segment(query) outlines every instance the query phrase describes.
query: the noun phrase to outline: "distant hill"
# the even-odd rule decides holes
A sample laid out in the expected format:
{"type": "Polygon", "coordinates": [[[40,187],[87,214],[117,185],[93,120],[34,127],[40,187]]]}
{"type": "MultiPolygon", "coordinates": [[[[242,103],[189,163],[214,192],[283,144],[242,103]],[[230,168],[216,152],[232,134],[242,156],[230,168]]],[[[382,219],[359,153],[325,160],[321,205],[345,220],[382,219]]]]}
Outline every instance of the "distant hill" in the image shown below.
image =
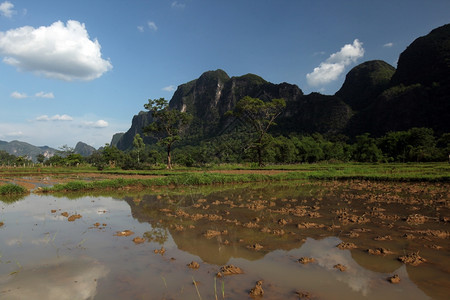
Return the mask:
{"type": "Polygon", "coordinates": [[[97,150],[93,147],[87,144],[80,141],[80,142],[77,143],[74,149],[74,152],[83,156],[83,157],[87,157],[91,155],[97,150]]]}
{"type": "Polygon", "coordinates": [[[38,147],[25,142],[21,142],[15,140],[10,142],[0,141],[0,149],[10,154],[17,156],[22,156],[35,162],[37,161],[37,155],[42,154],[47,158],[53,157],[57,151],[57,150],[47,146],[38,147]]]}
{"type": "MultiPolygon", "coordinates": [[[[277,121],[279,125],[275,130],[280,131],[293,131],[307,133],[319,132],[324,133],[335,133],[341,131],[346,125],[351,116],[351,108],[338,97],[321,95],[316,93],[305,96],[298,86],[286,83],[276,84],[271,83],[256,75],[252,74],[236,77],[230,77],[221,69],[205,72],[199,78],[179,86],[169,103],[171,108],[188,112],[194,117],[187,131],[189,142],[195,143],[204,139],[210,138],[231,132],[235,127],[240,125],[234,117],[226,115],[227,111],[232,110],[238,101],[245,96],[259,98],[265,101],[275,98],[284,98],[287,104],[286,109],[277,121]]],[[[142,135],[142,128],[152,121],[151,113],[142,111],[133,117],[131,128],[118,140],[117,147],[122,150],[131,149],[134,136],[138,133],[142,135]]],[[[152,143],[151,137],[144,137],[145,143],[152,143]]]]}
{"type": "Polygon", "coordinates": [[[113,146],[117,146],[118,141],[119,141],[124,134],[125,133],[117,133],[113,135],[110,145],[113,146]]]}
{"type": "Polygon", "coordinates": [[[392,77],[396,71],[394,67],[381,60],[375,60],[371,61],[368,61],[353,68],[347,75],[343,85],[339,91],[334,94],[344,100],[353,110],[358,111],[363,110],[373,103],[373,102],[382,92],[388,88],[392,77]]]}
{"type": "MultiPolygon", "coordinates": [[[[187,112],[193,115],[193,120],[187,131],[185,143],[189,144],[231,133],[240,124],[233,118],[225,113],[235,107],[237,101],[246,96],[257,98],[266,101],[276,98],[284,98],[287,104],[284,112],[277,120],[278,125],[272,128],[274,133],[287,135],[291,133],[308,134],[316,132],[327,135],[344,134],[351,137],[367,132],[375,136],[379,136],[391,131],[407,130],[413,127],[430,127],[437,133],[450,132],[450,24],[432,30],[428,35],[416,39],[400,56],[397,69],[382,60],[376,60],[365,62],[355,67],[348,73],[341,89],[334,95],[323,95],[316,92],[305,96],[299,87],[290,83],[273,84],[254,74],[249,74],[237,77],[230,77],[224,70],[207,71],[198,78],[179,86],[168,104],[172,108],[187,112]]],[[[142,128],[152,122],[151,113],[142,111],[133,117],[130,129],[117,140],[117,147],[122,150],[132,149],[133,136],[138,133],[142,135],[142,128]]],[[[143,137],[146,143],[154,142],[148,137],[143,137]]]]}
{"type": "MultiPolygon", "coordinates": [[[[37,156],[42,153],[46,159],[51,157],[58,153],[59,150],[46,146],[35,146],[25,142],[15,140],[10,142],[0,141],[0,149],[10,154],[17,156],[22,156],[37,163],[37,156]]],[[[74,147],[74,152],[81,155],[85,157],[90,156],[96,149],[82,142],[78,142],[75,148],[74,147]]]]}
{"type": "MultiPolygon", "coordinates": [[[[450,23],[431,31],[428,35],[416,39],[400,56],[397,68],[391,79],[387,88],[377,97],[372,97],[368,106],[355,117],[348,128],[350,134],[369,132],[377,137],[389,131],[407,130],[413,127],[425,127],[432,128],[436,133],[450,132],[450,23]]],[[[351,100],[343,96],[344,101],[351,100]]]]}

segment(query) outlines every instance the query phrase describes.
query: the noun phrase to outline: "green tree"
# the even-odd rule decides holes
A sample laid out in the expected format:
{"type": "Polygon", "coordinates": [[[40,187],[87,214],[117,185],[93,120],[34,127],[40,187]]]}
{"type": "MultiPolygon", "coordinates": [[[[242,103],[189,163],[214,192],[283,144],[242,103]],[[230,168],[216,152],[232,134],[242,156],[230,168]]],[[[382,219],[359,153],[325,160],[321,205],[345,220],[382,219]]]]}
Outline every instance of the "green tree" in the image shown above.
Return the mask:
{"type": "Polygon", "coordinates": [[[275,153],[275,157],[274,158],[275,162],[280,163],[293,163],[295,162],[297,157],[298,151],[294,144],[292,140],[283,136],[280,136],[275,139],[274,138],[273,146],[271,147],[275,153]]]}
{"type": "Polygon", "coordinates": [[[295,137],[291,138],[297,150],[298,159],[300,162],[304,162],[313,163],[324,159],[324,154],[319,142],[311,136],[303,136],[299,139],[295,137]]]}
{"type": "Polygon", "coordinates": [[[10,154],[3,150],[0,150],[0,163],[2,164],[11,165],[15,163],[17,157],[11,154],[10,154]]]}
{"type": "Polygon", "coordinates": [[[42,164],[45,160],[46,156],[45,158],[44,154],[40,153],[41,154],[38,154],[36,158],[38,163],[42,164]]]}
{"type": "Polygon", "coordinates": [[[174,143],[180,140],[184,129],[189,124],[193,117],[188,113],[169,108],[168,101],[163,98],[153,100],[149,99],[147,104],[143,106],[152,113],[153,122],[143,128],[143,133],[155,137],[158,141],[159,145],[165,146],[167,155],[167,168],[172,170],[171,154],[172,148],[174,143]]]}
{"type": "Polygon", "coordinates": [[[54,155],[45,161],[45,165],[53,165],[51,166],[63,165],[64,161],[64,158],[57,154],[54,155]]]}
{"type": "Polygon", "coordinates": [[[110,144],[105,144],[105,146],[102,151],[103,160],[112,167],[116,166],[120,166],[123,164],[124,158],[124,153],[117,148],[117,147],[109,145],[110,144]]]}
{"type": "Polygon", "coordinates": [[[69,147],[66,143],[65,145],[61,146],[57,152],[60,156],[65,157],[69,156],[70,154],[74,154],[74,152],[75,152],[73,147],[69,147]]]}
{"type": "Polygon", "coordinates": [[[81,154],[77,154],[74,153],[70,154],[63,160],[65,160],[65,164],[69,166],[77,166],[83,162],[84,160],[83,156],[81,154]]]}
{"type": "Polygon", "coordinates": [[[268,139],[268,130],[272,125],[276,125],[275,120],[282,112],[286,106],[285,99],[274,99],[271,101],[265,102],[257,98],[247,96],[239,100],[231,114],[237,117],[252,128],[256,136],[252,146],[256,148],[256,152],[259,166],[263,166],[263,151],[270,139],[268,139]]]}
{"type": "Polygon", "coordinates": [[[382,157],[382,151],[378,147],[374,138],[371,138],[369,133],[365,133],[356,137],[356,142],[353,146],[353,159],[359,162],[378,162],[382,157]]]}
{"type": "Polygon", "coordinates": [[[144,141],[143,141],[142,137],[138,134],[137,133],[134,137],[133,142],[133,146],[137,153],[137,162],[139,165],[140,161],[140,154],[145,147],[144,141]]]}

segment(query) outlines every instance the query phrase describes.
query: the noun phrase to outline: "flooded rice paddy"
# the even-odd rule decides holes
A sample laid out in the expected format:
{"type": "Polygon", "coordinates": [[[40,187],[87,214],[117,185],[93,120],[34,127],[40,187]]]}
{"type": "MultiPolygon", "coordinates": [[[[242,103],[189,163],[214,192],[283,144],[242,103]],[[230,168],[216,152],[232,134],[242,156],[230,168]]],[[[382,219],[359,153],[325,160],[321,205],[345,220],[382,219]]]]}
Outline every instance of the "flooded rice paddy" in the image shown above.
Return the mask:
{"type": "Polygon", "coordinates": [[[387,183],[360,181],[318,182],[292,181],[294,182],[175,188],[157,188],[146,191],[121,191],[115,194],[29,195],[19,199],[4,198],[0,204],[0,299],[291,299],[446,299],[450,293],[450,203],[448,183],[387,183]]]}

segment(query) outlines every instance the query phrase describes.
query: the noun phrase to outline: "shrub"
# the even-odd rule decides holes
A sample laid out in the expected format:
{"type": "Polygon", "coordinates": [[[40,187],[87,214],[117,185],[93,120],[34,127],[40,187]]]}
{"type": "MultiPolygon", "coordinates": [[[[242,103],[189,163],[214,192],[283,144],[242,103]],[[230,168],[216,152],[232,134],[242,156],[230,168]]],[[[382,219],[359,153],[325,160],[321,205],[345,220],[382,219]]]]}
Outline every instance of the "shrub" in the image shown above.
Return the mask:
{"type": "Polygon", "coordinates": [[[25,194],[29,191],[27,189],[19,185],[13,184],[8,184],[0,186],[0,195],[10,195],[25,194]]]}

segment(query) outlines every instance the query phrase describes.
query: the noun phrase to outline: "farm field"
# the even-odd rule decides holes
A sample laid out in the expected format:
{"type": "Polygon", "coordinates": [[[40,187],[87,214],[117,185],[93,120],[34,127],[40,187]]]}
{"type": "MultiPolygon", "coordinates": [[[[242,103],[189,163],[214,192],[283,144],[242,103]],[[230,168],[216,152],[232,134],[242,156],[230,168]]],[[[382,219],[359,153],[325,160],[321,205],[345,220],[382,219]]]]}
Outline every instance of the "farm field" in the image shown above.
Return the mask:
{"type": "MultiPolygon", "coordinates": [[[[27,187],[32,193],[21,195],[2,195],[0,219],[0,295],[6,299],[26,298],[32,295],[40,298],[55,299],[64,294],[72,298],[93,299],[120,298],[139,299],[149,297],[160,299],[241,299],[258,297],[291,299],[305,298],[318,299],[399,299],[445,299],[450,292],[450,237],[449,228],[450,214],[449,181],[437,169],[448,170],[444,163],[432,168],[419,165],[393,169],[392,174],[416,174],[407,180],[362,180],[355,171],[344,170],[332,171],[318,164],[315,169],[238,170],[230,168],[223,170],[138,171],[121,174],[89,172],[78,172],[51,174],[2,174],[3,187],[14,181],[27,187]],[[350,178],[322,179],[294,178],[317,172],[339,172],[350,178]],[[80,183],[105,182],[122,186],[84,186],[80,183]],[[61,189],[42,190],[60,183],[61,189]],[[80,189],[69,191],[71,181],[80,189]],[[432,179],[418,180],[424,173],[432,179]],[[193,177],[195,185],[184,180],[193,177]]],[[[366,170],[377,168],[381,177],[380,166],[351,166],[366,170]]]]}

